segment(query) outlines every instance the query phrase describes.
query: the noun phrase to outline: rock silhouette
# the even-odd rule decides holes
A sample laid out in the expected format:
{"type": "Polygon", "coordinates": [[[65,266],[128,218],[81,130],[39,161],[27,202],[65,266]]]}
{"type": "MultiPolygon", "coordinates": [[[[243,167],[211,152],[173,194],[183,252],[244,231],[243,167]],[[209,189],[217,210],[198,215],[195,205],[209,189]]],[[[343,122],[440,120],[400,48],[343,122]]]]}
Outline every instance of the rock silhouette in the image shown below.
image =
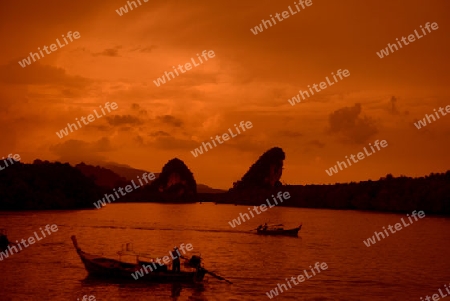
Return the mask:
{"type": "Polygon", "coordinates": [[[283,161],[285,158],[285,153],[280,147],[274,147],[263,154],[250,168],[240,181],[233,183],[233,188],[230,190],[240,190],[251,189],[280,187],[281,185],[280,179],[282,175],[283,161]]]}
{"type": "Polygon", "coordinates": [[[146,189],[153,193],[153,199],[160,201],[191,201],[195,199],[197,191],[197,185],[195,180],[193,174],[182,160],[175,158],[168,161],[164,166],[158,178],[153,181],[150,185],[150,189],[146,189]]]}

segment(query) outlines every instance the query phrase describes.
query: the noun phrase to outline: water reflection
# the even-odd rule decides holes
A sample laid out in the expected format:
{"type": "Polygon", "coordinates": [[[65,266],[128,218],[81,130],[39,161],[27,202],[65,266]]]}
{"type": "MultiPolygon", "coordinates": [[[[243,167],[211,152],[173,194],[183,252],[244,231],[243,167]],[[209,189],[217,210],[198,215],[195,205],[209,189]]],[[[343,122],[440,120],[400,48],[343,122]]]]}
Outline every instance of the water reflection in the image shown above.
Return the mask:
{"type": "Polygon", "coordinates": [[[196,301],[208,301],[207,297],[203,294],[206,291],[204,283],[195,283],[189,284],[176,282],[172,283],[157,283],[124,279],[110,278],[99,278],[91,276],[86,276],[81,282],[83,294],[91,290],[106,286],[113,286],[120,289],[121,288],[132,289],[138,291],[144,295],[150,292],[153,294],[163,295],[167,295],[170,290],[170,300],[176,301],[179,300],[186,300],[187,295],[187,300],[196,301]]]}
{"type": "Polygon", "coordinates": [[[180,283],[173,283],[171,292],[172,292],[171,296],[172,300],[176,301],[180,295],[181,293],[182,288],[182,284],[180,283]]]}
{"type": "Polygon", "coordinates": [[[202,294],[205,290],[205,286],[201,283],[188,285],[179,283],[173,283],[172,286],[172,291],[171,300],[176,301],[177,301],[180,296],[184,285],[185,291],[189,292],[192,291],[192,293],[188,298],[188,300],[197,301],[208,301],[208,299],[202,294]]]}

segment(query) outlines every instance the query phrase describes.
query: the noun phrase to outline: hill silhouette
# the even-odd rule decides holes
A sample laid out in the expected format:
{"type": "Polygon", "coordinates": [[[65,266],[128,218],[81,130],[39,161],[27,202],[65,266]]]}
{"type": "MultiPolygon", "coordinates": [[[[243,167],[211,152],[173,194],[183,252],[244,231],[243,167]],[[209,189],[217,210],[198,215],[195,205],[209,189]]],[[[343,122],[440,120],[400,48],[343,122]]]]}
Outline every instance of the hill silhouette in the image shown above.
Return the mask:
{"type": "Polygon", "coordinates": [[[5,210],[22,210],[26,209],[30,210],[43,209],[67,209],[92,208],[92,203],[90,200],[100,197],[102,190],[99,186],[95,184],[94,180],[85,176],[81,171],[71,166],[67,163],[63,164],[59,162],[51,163],[47,161],[36,160],[31,164],[25,164],[18,162],[11,166],[0,172],[0,209],[5,210]]]}
{"type": "Polygon", "coordinates": [[[74,166],[79,170],[86,176],[94,180],[95,184],[102,187],[112,189],[119,186],[123,186],[123,184],[127,182],[128,179],[119,175],[111,170],[103,167],[97,166],[87,165],[83,162],[74,166]]]}
{"type": "MultiPolygon", "coordinates": [[[[97,185],[104,187],[111,188],[122,186],[132,180],[136,180],[139,176],[141,177],[144,173],[149,172],[141,169],[136,169],[127,165],[119,164],[110,162],[106,163],[99,163],[95,167],[94,165],[86,164],[82,162],[82,163],[76,165],[75,167],[81,170],[85,175],[94,179],[97,185]]],[[[221,189],[216,189],[204,184],[197,184],[197,191],[203,193],[223,193],[226,191],[221,189]]],[[[156,178],[160,177],[160,173],[154,173],[156,178]]]]}
{"type": "MultiPolygon", "coordinates": [[[[133,168],[127,165],[110,162],[106,162],[104,163],[99,163],[98,165],[110,170],[124,178],[129,181],[130,181],[137,178],[138,176],[142,176],[145,172],[149,172],[150,171],[139,169],[133,168]]],[[[157,178],[159,175],[158,173],[154,173],[157,178]]]]}
{"type": "MultiPolygon", "coordinates": [[[[234,183],[234,187],[223,193],[197,193],[198,187],[193,174],[182,160],[175,158],[170,160],[164,165],[158,178],[122,197],[116,202],[184,202],[207,201],[247,205],[260,205],[270,196],[280,191],[289,192],[291,197],[278,206],[341,209],[386,211],[395,212],[410,212],[414,210],[422,210],[429,214],[450,214],[450,171],[443,173],[433,173],[428,176],[416,178],[387,176],[375,181],[366,181],[327,185],[282,185],[280,181],[285,154],[281,148],[275,147],[264,153],[249,169],[242,179],[234,183]]],[[[77,209],[94,209],[93,202],[97,201],[106,193],[111,193],[111,189],[130,185],[129,180],[104,167],[87,165],[82,162],[75,167],[65,163],[36,160],[31,165],[18,162],[0,172],[0,210],[77,209]]]]}

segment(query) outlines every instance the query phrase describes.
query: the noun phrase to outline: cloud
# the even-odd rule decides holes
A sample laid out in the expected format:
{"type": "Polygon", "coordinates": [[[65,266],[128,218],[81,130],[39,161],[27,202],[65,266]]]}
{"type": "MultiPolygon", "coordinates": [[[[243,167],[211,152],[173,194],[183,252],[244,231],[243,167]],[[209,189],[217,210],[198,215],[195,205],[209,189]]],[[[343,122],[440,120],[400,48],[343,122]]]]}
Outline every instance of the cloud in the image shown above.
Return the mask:
{"type": "Polygon", "coordinates": [[[183,124],[182,120],[178,119],[171,115],[164,115],[156,117],[156,120],[163,123],[171,125],[175,127],[181,127],[183,124]]]}
{"type": "Polygon", "coordinates": [[[304,135],[301,132],[289,130],[283,130],[278,132],[277,136],[288,137],[292,138],[296,137],[300,137],[304,135]]]}
{"type": "Polygon", "coordinates": [[[199,146],[199,143],[189,138],[186,138],[182,136],[176,137],[162,130],[158,130],[145,135],[141,134],[138,134],[133,137],[133,141],[138,145],[145,148],[152,149],[171,150],[175,150],[179,152],[188,152],[194,148],[199,146]]]}
{"type": "Polygon", "coordinates": [[[318,140],[312,140],[308,143],[311,145],[315,146],[319,148],[324,148],[325,144],[321,142],[318,140]]]}
{"type": "Polygon", "coordinates": [[[115,115],[113,116],[107,116],[106,119],[109,124],[113,126],[119,126],[127,124],[135,125],[139,125],[143,123],[140,119],[134,116],[130,115],[115,115]]]}
{"type": "Polygon", "coordinates": [[[366,116],[360,117],[361,111],[361,104],[357,103],[352,107],[345,107],[335,111],[329,115],[329,133],[336,135],[342,138],[344,143],[352,143],[361,144],[366,142],[370,138],[378,132],[375,121],[371,118],[366,116]]]}
{"type": "Polygon", "coordinates": [[[130,50],[133,51],[137,51],[145,53],[147,53],[154,52],[152,51],[158,47],[155,45],[149,45],[151,46],[143,47],[139,46],[133,49],[130,50]]]}
{"type": "Polygon", "coordinates": [[[149,134],[148,135],[152,137],[165,136],[172,136],[168,133],[163,131],[155,131],[157,132],[153,132],[149,134]]]}
{"type": "Polygon", "coordinates": [[[108,126],[102,125],[90,124],[89,126],[93,129],[100,131],[109,131],[112,129],[108,126]]]}
{"type": "Polygon", "coordinates": [[[16,62],[20,61],[17,59],[5,65],[0,66],[0,82],[8,84],[27,85],[46,85],[70,87],[82,89],[94,82],[92,80],[79,76],[71,76],[66,73],[65,69],[42,64],[38,61],[33,63],[27,67],[23,68],[16,62]]]}
{"type": "Polygon", "coordinates": [[[136,103],[132,103],[131,105],[131,109],[138,112],[141,115],[147,115],[147,111],[140,106],[140,105],[136,103]]]}
{"type": "Polygon", "coordinates": [[[120,46],[116,46],[118,47],[106,49],[101,52],[91,54],[96,57],[97,56],[104,56],[115,57],[119,57],[119,53],[118,50],[122,47],[120,46]]]}
{"type": "Polygon", "coordinates": [[[72,139],[64,142],[63,143],[59,143],[50,147],[50,151],[59,157],[58,161],[74,163],[82,161],[91,160],[102,160],[107,159],[102,153],[110,152],[114,150],[109,139],[109,138],[104,137],[94,142],[88,142],[80,140],[76,140],[72,139]]]}
{"type": "Polygon", "coordinates": [[[182,150],[187,152],[192,149],[198,146],[197,142],[191,140],[181,139],[176,138],[169,135],[170,136],[157,136],[155,140],[154,141],[149,143],[149,145],[156,147],[160,149],[171,150],[182,150]]]}

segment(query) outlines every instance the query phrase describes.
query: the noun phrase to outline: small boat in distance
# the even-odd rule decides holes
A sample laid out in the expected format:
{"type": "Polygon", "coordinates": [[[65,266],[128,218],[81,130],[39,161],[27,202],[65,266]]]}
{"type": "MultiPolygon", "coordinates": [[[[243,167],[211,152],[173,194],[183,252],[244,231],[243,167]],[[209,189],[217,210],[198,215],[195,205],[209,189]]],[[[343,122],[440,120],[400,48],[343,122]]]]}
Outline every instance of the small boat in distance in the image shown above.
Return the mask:
{"type": "Polygon", "coordinates": [[[263,225],[259,225],[257,229],[257,234],[260,235],[273,235],[294,236],[298,236],[298,232],[299,232],[302,226],[302,224],[300,224],[297,228],[289,229],[284,229],[282,224],[274,225],[269,225],[265,224],[263,225]]]}
{"type": "MultiPolygon", "coordinates": [[[[133,253],[136,257],[136,263],[123,262],[119,260],[112,259],[90,254],[83,251],[79,247],[76,237],[73,235],[71,238],[74,246],[89,275],[99,278],[115,278],[127,280],[146,281],[161,283],[195,283],[203,281],[205,274],[209,274],[220,280],[224,280],[230,283],[229,281],[218,275],[205,269],[202,264],[200,256],[194,255],[189,259],[182,256],[179,256],[185,260],[184,265],[185,270],[176,271],[172,271],[168,269],[167,265],[159,265],[156,269],[148,271],[151,266],[156,267],[155,260],[147,261],[143,261],[139,259],[140,254],[133,253]],[[144,264],[147,268],[144,274],[144,264]]],[[[120,255],[127,253],[122,251],[117,253],[120,255]]]]}
{"type": "Polygon", "coordinates": [[[8,237],[7,239],[7,234],[5,229],[0,229],[0,251],[4,251],[8,248],[9,242],[8,237]]]}

